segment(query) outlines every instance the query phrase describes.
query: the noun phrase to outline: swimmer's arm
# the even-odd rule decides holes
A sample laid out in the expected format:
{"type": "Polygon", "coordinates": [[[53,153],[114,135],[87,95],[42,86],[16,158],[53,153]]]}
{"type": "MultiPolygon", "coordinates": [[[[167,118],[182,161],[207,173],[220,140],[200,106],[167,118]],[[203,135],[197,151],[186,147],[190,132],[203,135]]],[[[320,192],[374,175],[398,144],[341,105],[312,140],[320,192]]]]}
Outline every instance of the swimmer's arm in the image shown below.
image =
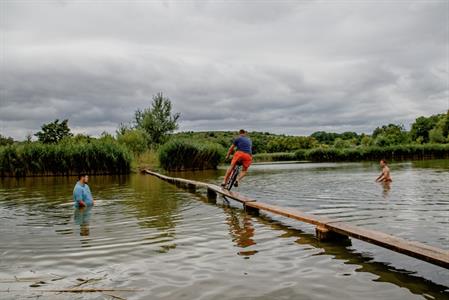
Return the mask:
{"type": "Polygon", "coordinates": [[[378,182],[382,181],[384,178],[384,172],[382,172],[376,179],[375,181],[378,182]]]}
{"type": "Polygon", "coordinates": [[[381,174],[376,180],[378,182],[382,182],[386,181],[386,180],[389,176],[389,172],[387,170],[383,170],[381,174]]]}

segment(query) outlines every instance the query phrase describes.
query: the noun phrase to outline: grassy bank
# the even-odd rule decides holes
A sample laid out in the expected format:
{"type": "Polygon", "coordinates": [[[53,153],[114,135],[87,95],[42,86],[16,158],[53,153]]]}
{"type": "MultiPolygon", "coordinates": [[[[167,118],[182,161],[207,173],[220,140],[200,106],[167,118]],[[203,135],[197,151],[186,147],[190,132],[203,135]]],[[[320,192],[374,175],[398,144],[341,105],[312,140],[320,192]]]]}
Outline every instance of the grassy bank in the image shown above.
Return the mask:
{"type": "Polygon", "coordinates": [[[134,158],[132,164],[132,168],[133,172],[139,172],[145,169],[154,169],[152,170],[159,168],[159,162],[158,151],[153,149],[149,149],[144,152],[143,153],[134,155],[134,158]]]}
{"type": "Polygon", "coordinates": [[[221,145],[214,143],[197,143],[186,140],[173,140],[160,147],[159,152],[159,163],[162,168],[166,170],[193,170],[216,169],[220,162],[222,162],[225,155],[225,150],[221,145]]]}
{"type": "Polygon", "coordinates": [[[11,176],[19,177],[30,176],[76,175],[81,172],[87,172],[90,174],[125,174],[130,172],[131,168],[132,155],[126,148],[116,143],[112,140],[101,140],[92,139],[92,140],[80,142],[71,141],[57,144],[43,144],[39,142],[16,144],[0,147],[0,177],[11,176]]]}
{"type": "Polygon", "coordinates": [[[368,147],[346,148],[342,149],[334,148],[316,148],[308,150],[300,150],[290,153],[267,153],[254,155],[254,162],[260,162],[285,161],[301,160],[305,160],[317,162],[359,161],[386,159],[389,160],[413,160],[449,158],[449,144],[428,144],[422,145],[414,144],[412,145],[402,145],[383,147],[368,147]]]}

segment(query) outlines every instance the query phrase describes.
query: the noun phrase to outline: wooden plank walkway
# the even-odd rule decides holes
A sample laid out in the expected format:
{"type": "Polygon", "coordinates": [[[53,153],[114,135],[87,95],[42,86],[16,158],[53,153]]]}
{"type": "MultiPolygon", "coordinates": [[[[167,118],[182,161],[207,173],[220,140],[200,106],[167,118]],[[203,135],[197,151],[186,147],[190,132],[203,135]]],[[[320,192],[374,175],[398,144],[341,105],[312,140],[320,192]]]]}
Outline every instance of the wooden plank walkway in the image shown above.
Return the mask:
{"type": "Polygon", "coordinates": [[[366,229],[361,227],[348,224],[325,217],[317,216],[305,213],[296,209],[286,208],[259,202],[235,192],[228,191],[216,185],[187,179],[171,177],[154,172],[146,169],[144,172],[174,184],[184,185],[189,188],[194,188],[199,187],[207,189],[208,196],[215,197],[219,194],[239,202],[244,205],[245,210],[258,213],[261,210],[314,225],[316,226],[316,232],[319,239],[344,239],[350,237],[355,238],[373,244],[440,266],[449,270],[449,250],[444,250],[417,242],[410,241],[377,231],[366,229]]]}

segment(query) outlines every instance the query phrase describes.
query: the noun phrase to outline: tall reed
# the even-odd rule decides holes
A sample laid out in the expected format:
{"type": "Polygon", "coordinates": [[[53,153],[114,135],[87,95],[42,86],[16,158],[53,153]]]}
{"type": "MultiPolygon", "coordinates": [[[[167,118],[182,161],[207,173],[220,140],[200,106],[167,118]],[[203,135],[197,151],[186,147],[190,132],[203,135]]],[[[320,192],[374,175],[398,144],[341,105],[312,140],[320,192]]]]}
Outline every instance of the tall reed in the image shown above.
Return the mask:
{"type": "Polygon", "coordinates": [[[384,159],[393,160],[405,160],[436,159],[449,158],[449,144],[426,144],[422,145],[418,144],[410,144],[408,145],[399,145],[384,147],[363,147],[339,149],[335,148],[317,148],[305,151],[301,150],[296,152],[296,159],[304,159],[312,161],[355,161],[384,159]]]}
{"type": "Polygon", "coordinates": [[[159,148],[159,162],[161,167],[167,170],[186,170],[209,169],[216,169],[219,164],[223,159],[225,154],[225,149],[220,144],[208,142],[204,143],[197,143],[186,140],[171,140],[159,148]]]}
{"type": "Polygon", "coordinates": [[[129,173],[131,164],[132,157],[129,151],[125,147],[120,145],[113,141],[98,139],[100,140],[93,139],[88,142],[77,142],[69,140],[58,144],[44,144],[37,142],[11,145],[0,147],[0,177],[11,176],[19,177],[30,176],[55,175],[74,175],[81,172],[86,172],[92,174],[122,174],[129,173]]]}

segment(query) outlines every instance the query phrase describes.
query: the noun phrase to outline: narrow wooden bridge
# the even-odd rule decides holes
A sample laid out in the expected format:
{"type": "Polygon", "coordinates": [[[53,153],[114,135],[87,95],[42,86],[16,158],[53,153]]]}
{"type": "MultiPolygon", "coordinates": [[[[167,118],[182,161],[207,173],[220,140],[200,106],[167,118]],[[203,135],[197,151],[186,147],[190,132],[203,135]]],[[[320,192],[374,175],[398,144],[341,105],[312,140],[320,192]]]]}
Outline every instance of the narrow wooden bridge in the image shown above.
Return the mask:
{"type": "Polygon", "coordinates": [[[215,200],[218,194],[242,203],[246,211],[257,214],[261,210],[314,225],[316,226],[316,234],[318,239],[323,240],[343,240],[351,237],[395,251],[445,268],[449,270],[449,250],[444,250],[417,242],[409,241],[391,235],[376,231],[367,229],[324,217],[308,214],[298,210],[289,208],[285,208],[256,201],[238,193],[226,190],[216,185],[187,179],[171,177],[154,172],[146,169],[144,173],[152,175],[169,182],[193,190],[197,188],[205,188],[209,198],[215,200]]]}

